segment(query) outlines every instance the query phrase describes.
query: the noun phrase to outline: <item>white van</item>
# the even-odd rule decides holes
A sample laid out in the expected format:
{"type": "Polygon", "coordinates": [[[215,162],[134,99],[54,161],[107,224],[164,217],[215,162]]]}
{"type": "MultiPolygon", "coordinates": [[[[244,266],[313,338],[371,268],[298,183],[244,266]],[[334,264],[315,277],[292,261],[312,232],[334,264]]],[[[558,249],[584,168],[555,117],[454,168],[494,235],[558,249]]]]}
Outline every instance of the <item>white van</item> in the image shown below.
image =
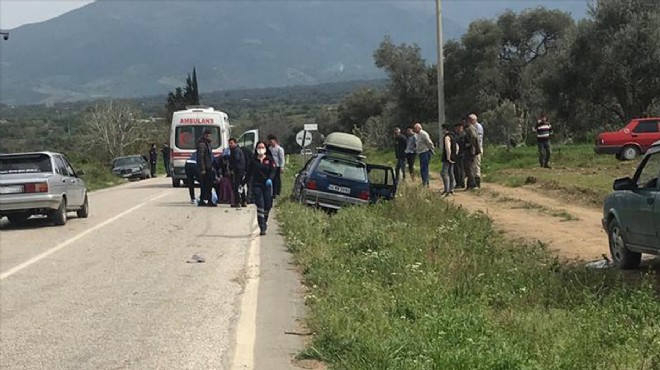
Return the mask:
{"type": "Polygon", "coordinates": [[[186,159],[196,150],[196,145],[199,139],[202,135],[205,129],[211,130],[213,156],[221,155],[224,149],[228,147],[228,142],[230,135],[230,127],[227,113],[215,110],[213,107],[201,107],[193,106],[183,110],[174,112],[171,125],[170,136],[170,146],[171,150],[170,161],[170,172],[172,176],[172,183],[173,187],[181,187],[181,181],[186,179],[185,168],[186,159]]]}

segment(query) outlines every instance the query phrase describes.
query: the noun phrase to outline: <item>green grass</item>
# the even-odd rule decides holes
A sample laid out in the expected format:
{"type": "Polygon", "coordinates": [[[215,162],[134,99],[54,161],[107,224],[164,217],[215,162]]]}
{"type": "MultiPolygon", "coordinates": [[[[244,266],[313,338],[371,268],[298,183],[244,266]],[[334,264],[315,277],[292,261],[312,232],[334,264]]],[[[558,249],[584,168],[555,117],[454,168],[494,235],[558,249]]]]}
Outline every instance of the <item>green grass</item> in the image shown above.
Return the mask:
{"type": "MultiPolygon", "coordinates": [[[[563,264],[540,245],[520,245],[507,240],[493,228],[489,219],[481,214],[472,215],[445,202],[435,195],[416,187],[404,186],[396,200],[372,206],[346,208],[333,215],[286,201],[279,203],[278,217],[289,248],[302,270],[307,288],[306,301],[309,307],[308,327],[316,335],[300,357],[321,360],[334,369],[485,369],[660,369],[660,305],[650,275],[631,281],[613,270],[593,270],[580,266],[563,264]]],[[[294,171],[288,171],[288,188],[294,171]]]]}

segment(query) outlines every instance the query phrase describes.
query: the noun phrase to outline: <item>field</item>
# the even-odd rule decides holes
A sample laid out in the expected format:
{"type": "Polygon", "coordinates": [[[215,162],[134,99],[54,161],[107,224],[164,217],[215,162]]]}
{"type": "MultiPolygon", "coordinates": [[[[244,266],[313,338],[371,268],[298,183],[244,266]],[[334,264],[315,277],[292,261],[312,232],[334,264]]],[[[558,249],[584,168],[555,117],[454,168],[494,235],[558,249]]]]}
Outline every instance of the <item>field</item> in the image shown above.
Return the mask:
{"type": "MultiPolygon", "coordinates": [[[[484,214],[472,214],[415,185],[403,185],[395,201],[364,207],[345,208],[332,217],[321,211],[290,202],[280,202],[278,214],[288,246],[303,273],[309,314],[306,325],[316,335],[300,357],[319,360],[337,369],[660,369],[660,310],[653,271],[639,271],[640,279],[631,279],[615,270],[593,270],[578,264],[562,262],[541,244],[516,243],[496,229],[484,214]]],[[[626,172],[631,163],[622,164],[606,157],[586,158],[586,146],[563,149],[550,173],[561,171],[566,176],[546,176],[534,168],[535,152],[528,148],[511,154],[490,149],[492,161],[488,163],[490,181],[506,182],[508,171],[520,171],[520,176],[537,176],[539,183],[556,181],[559,187],[595,187],[594,194],[604,194],[611,179],[607,175],[589,177],[587,168],[626,172]],[[493,160],[506,155],[513,157],[509,164],[493,160]],[[585,170],[571,172],[569,165],[580,164],[585,170]],[[572,183],[571,173],[583,182],[572,183]],[[567,165],[558,164],[561,157],[567,165]]],[[[371,153],[370,158],[374,163],[386,155],[371,153]]]]}

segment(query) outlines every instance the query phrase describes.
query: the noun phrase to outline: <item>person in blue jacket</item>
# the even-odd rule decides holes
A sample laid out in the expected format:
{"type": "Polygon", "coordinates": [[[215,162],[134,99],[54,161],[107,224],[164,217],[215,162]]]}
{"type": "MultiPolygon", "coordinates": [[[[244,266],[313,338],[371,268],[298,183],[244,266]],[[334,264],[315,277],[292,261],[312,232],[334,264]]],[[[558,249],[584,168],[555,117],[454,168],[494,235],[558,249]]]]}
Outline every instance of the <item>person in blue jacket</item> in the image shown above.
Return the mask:
{"type": "Polygon", "coordinates": [[[260,235],[266,235],[268,218],[273,202],[273,183],[276,173],[276,165],[274,159],[268,154],[267,145],[261,141],[257,143],[254,155],[249,160],[247,176],[247,180],[252,184],[252,193],[255,204],[257,208],[257,217],[260,230],[260,235]]]}

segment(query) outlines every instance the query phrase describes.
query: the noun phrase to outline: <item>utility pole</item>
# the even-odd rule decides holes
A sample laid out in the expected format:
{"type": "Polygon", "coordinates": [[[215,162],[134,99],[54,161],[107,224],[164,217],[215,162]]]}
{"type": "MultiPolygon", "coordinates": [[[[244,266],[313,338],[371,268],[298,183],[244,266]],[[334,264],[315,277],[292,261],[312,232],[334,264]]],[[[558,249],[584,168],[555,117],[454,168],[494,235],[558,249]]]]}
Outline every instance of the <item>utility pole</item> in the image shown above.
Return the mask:
{"type": "Polygon", "coordinates": [[[444,89],[444,63],[443,40],[442,13],[441,4],[442,0],[436,0],[436,15],[437,37],[437,74],[438,96],[438,117],[439,139],[442,143],[443,131],[442,126],[445,124],[445,112],[444,89]]]}

